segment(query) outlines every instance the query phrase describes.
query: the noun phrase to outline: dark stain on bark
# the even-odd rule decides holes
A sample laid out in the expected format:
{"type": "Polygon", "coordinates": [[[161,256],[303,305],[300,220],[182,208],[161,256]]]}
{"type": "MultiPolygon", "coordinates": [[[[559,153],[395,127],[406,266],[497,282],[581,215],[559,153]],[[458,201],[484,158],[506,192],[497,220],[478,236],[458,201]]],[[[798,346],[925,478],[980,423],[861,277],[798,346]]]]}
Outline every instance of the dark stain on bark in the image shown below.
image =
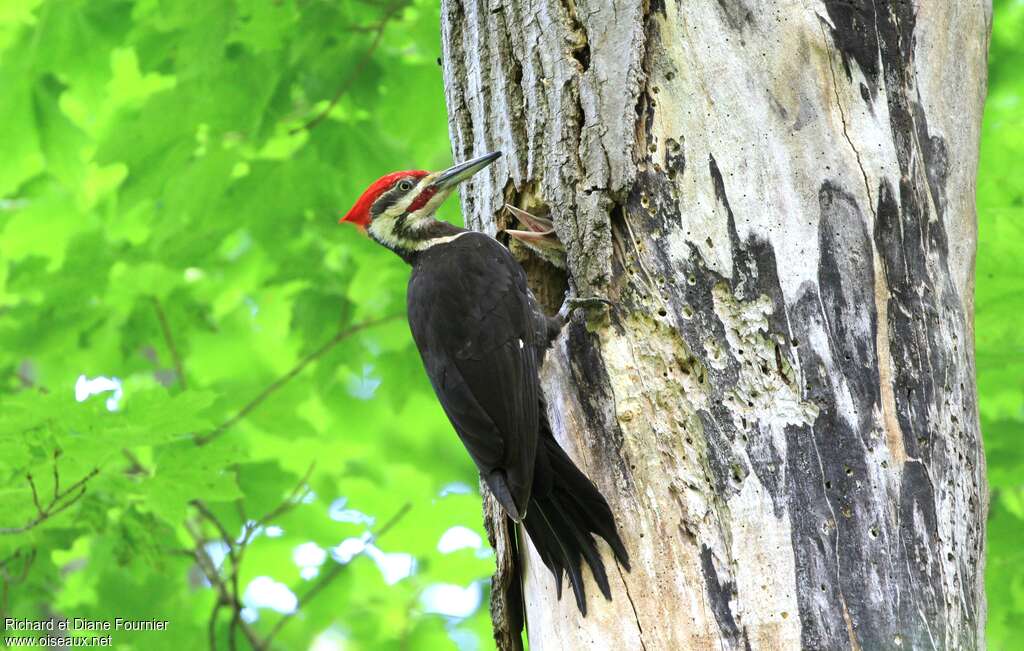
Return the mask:
{"type": "MultiPolygon", "coordinates": [[[[946,184],[951,164],[944,138],[931,134],[914,77],[915,17],[913,3],[864,0],[825,0],[833,26],[832,35],[852,81],[851,62],[858,66],[871,85],[871,94],[884,87],[900,176],[897,188],[884,179],[878,187],[873,240],[888,287],[887,326],[896,412],[908,461],[904,464],[898,495],[898,529],[894,540],[886,539],[892,527],[879,529],[878,540],[884,544],[886,562],[880,557],[868,565],[852,565],[853,572],[873,573],[883,582],[904,586],[894,610],[879,620],[866,602],[850,605],[850,615],[862,648],[891,647],[899,635],[910,648],[977,648],[977,605],[970,590],[947,595],[943,577],[947,550],[961,546],[981,553],[980,523],[969,522],[966,539],[942,541],[939,533],[936,500],[964,486],[969,505],[979,505],[978,471],[973,461],[980,453],[975,427],[976,407],[974,396],[955,378],[969,372],[970,358],[962,348],[968,335],[966,318],[947,266],[949,244],[945,224],[946,184]],[[964,601],[965,622],[951,630],[945,626],[947,603],[964,601]],[[953,427],[940,428],[939,419],[951,419],[953,427]],[[957,470],[965,468],[971,472],[965,476],[957,470]]],[[[977,584],[976,565],[971,563],[953,582],[961,586],[977,584]]],[[[839,527],[840,557],[844,566],[854,545],[842,545],[844,531],[839,527]]],[[[857,350],[846,353],[856,361],[857,350]]],[[[853,508],[854,520],[862,509],[853,508]]],[[[832,285],[822,281],[823,292],[832,285]]],[[[868,377],[859,388],[867,389],[868,377]]]]}
{"type": "Polygon", "coordinates": [[[866,77],[871,81],[872,85],[877,85],[879,73],[878,59],[879,55],[879,46],[876,29],[877,17],[874,0],[825,0],[824,4],[832,24],[832,37],[841,54],[847,78],[852,79],[851,61],[856,63],[866,77]]]}
{"type": "Polygon", "coordinates": [[[721,582],[716,571],[712,555],[712,550],[703,544],[700,552],[702,571],[707,589],[706,591],[715,617],[722,634],[736,647],[742,639],[745,647],[750,648],[745,633],[741,633],[733,616],[729,603],[736,596],[736,587],[733,581],[721,582]]]}
{"type": "Polygon", "coordinates": [[[829,341],[835,360],[842,368],[854,394],[859,400],[858,431],[865,435],[871,430],[872,408],[879,403],[879,377],[875,338],[877,319],[874,298],[874,275],[872,246],[867,229],[867,221],[852,195],[827,180],[819,190],[820,217],[819,238],[819,284],[829,341]]]}
{"type": "MultiPolygon", "coordinates": [[[[787,429],[788,474],[793,542],[797,560],[797,597],[800,608],[804,648],[845,649],[852,647],[843,615],[844,609],[849,615],[857,642],[862,649],[891,648],[895,621],[893,601],[878,601],[878,585],[887,585],[892,579],[890,565],[899,559],[888,537],[887,500],[877,498],[879,488],[870,486],[873,461],[870,456],[871,416],[877,405],[877,387],[869,384],[875,369],[866,371],[843,361],[844,354],[874,356],[873,332],[845,332],[839,323],[862,321],[873,308],[873,300],[866,304],[856,302],[857,292],[848,292],[854,281],[827,288],[824,283],[836,281],[829,275],[850,262],[840,243],[858,239],[860,227],[855,226],[840,237],[824,235],[832,249],[822,248],[822,295],[809,283],[790,312],[796,337],[804,341],[826,336],[830,344],[824,353],[811,346],[799,347],[800,373],[804,380],[805,399],[819,405],[820,412],[812,426],[787,429]],[[854,423],[842,407],[844,403],[852,407],[854,423]],[[839,370],[839,376],[826,370],[839,370]]],[[[851,206],[845,206],[824,219],[840,218],[851,206]]]]}
{"type": "MultiPolygon", "coordinates": [[[[776,516],[788,511],[792,526],[803,646],[810,649],[891,648],[899,635],[929,648],[927,624],[904,618],[902,611],[942,613],[929,604],[945,598],[940,583],[915,570],[914,582],[927,588],[921,595],[902,593],[898,601],[879,598],[911,580],[903,566],[916,562],[904,548],[905,528],[915,526],[902,514],[897,524],[891,503],[925,516],[926,530],[915,534],[937,542],[934,496],[925,465],[908,475],[899,491],[879,500],[877,446],[885,444],[875,417],[881,406],[874,277],[876,247],[896,298],[918,285],[925,274],[925,246],[946,248],[944,231],[935,220],[914,219],[920,234],[906,223],[907,210],[916,204],[909,195],[902,210],[890,189],[881,189],[874,243],[868,229],[869,217],[850,192],[833,182],[823,183],[818,194],[820,211],[818,287],[809,282],[787,315],[772,247],[766,241],[740,237],[729,197],[726,174],[712,155],[708,161],[708,175],[727,222],[734,274],[728,279],[709,269],[695,246],[686,261],[671,257],[665,234],[680,217],[673,183],[663,174],[641,174],[624,207],[628,218],[642,222],[655,241],[649,249],[656,275],[677,279],[670,297],[676,328],[708,373],[712,396],[708,413],[701,413],[707,445],[708,480],[717,495],[726,500],[740,488],[734,477],[754,473],[772,498],[776,516]],[[724,325],[714,316],[712,288],[724,282],[738,299],[747,301],[767,294],[775,308],[769,316],[769,332],[784,335],[777,353],[797,370],[804,399],[820,406],[814,425],[786,428],[786,458],[781,458],[766,432],[739,430],[721,404],[725,391],[736,384],[741,368],[730,358],[723,369],[713,369],[702,346],[705,339],[724,341],[724,325]],[[808,343],[824,338],[828,343],[824,358],[808,343]],[[842,395],[849,396],[852,414],[840,409],[842,395]],[[927,244],[911,247],[902,239],[909,236],[927,244]],[[843,611],[849,614],[854,637],[851,641],[843,611]]],[[[921,373],[942,379],[945,368],[926,368],[920,351],[943,349],[938,330],[914,332],[893,325],[895,305],[889,304],[890,345],[898,374],[902,364],[918,372],[894,379],[897,387],[916,387],[921,373]]],[[[924,452],[908,442],[916,428],[930,428],[927,408],[937,397],[932,393],[897,397],[897,410],[908,439],[907,453],[913,456],[924,452]]],[[[944,309],[957,309],[956,296],[950,285],[944,309]]],[[[935,179],[942,178],[941,154],[935,152],[935,179]]],[[[917,304],[898,306],[907,315],[922,310],[917,304]]],[[[932,626],[941,646],[945,634],[932,626]]],[[[964,648],[972,648],[968,632],[963,638],[964,648]]]]}
{"type": "Polygon", "coordinates": [[[912,106],[922,157],[924,161],[928,187],[940,221],[944,221],[946,204],[946,184],[949,172],[949,156],[945,140],[940,136],[929,134],[926,113],[919,102],[914,102],[912,106]]]}
{"type": "Polygon", "coordinates": [[[754,13],[744,0],[716,0],[725,21],[730,28],[735,31],[742,32],[744,28],[754,25],[754,13]]]}
{"type": "MultiPolygon", "coordinates": [[[[760,430],[760,423],[749,422],[736,426],[724,399],[740,378],[741,364],[730,355],[726,355],[724,368],[714,368],[703,345],[706,340],[726,342],[725,327],[715,313],[712,291],[716,285],[723,284],[740,300],[754,300],[763,294],[771,297],[773,312],[768,316],[770,332],[789,333],[774,252],[769,243],[752,238],[741,241],[730,204],[724,176],[713,155],[708,158],[708,169],[716,197],[725,211],[734,273],[730,279],[708,268],[699,249],[691,244],[689,259],[683,262],[673,259],[664,234],[678,227],[679,205],[674,183],[664,174],[641,172],[637,185],[626,199],[625,212],[635,224],[639,223],[655,239],[649,250],[655,265],[654,276],[671,279],[673,290],[668,296],[674,324],[708,378],[712,393],[709,410],[700,414],[707,446],[708,483],[725,500],[742,488],[743,478],[754,472],[771,497],[776,517],[781,517],[786,506],[786,492],[782,482],[785,461],[773,445],[770,432],[760,430]]],[[[777,359],[786,359],[789,366],[796,367],[788,334],[782,334],[777,342],[777,359]]],[[[616,268],[616,273],[628,274],[631,270],[625,265],[616,268]]],[[[690,239],[698,239],[698,234],[690,233],[690,239]]]]}
{"type": "MultiPolygon", "coordinates": [[[[911,589],[910,598],[900,599],[898,615],[904,637],[908,648],[946,648],[945,597],[942,581],[941,559],[936,555],[938,528],[935,510],[933,489],[928,471],[920,461],[908,460],[903,467],[899,505],[900,513],[899,542],[906,560],[896,568],[900,575],[900,584],[911,589]]],[[[957,644],[954,648],[966,648],[957,644]]]]}
{"type": "Polygon", "coordinates": [[[615,401],[607,371],[593,335],[589,333],[582,321],[574,320],[568,325],[569,335],[567,339],[568,357],[571,375],[589,431],[595,433],[594,442],[604,462],[617,464],[620,475],[632,489],[632,477],[627,460],[622,452],[623,434],[615,415],[614,408],[615,401]]]}
{"type": "MultiPolygon", "coordinates": [[[[819,650],[847,648],[845,623],[842,618],[842,586],[836,584],[840,559],[836,552],[838,537],[836,519],[841,516],[833,505],[826,484],[826,474],[833,475],[817,445],[818,436],[813,426],[792,426],[786,428],[787,451],[785,492],[790,504],[790,517],[796,575],[796,594],[801,625],[802,648],[819,650]]],[[[808,284],[802,296],[790,311],[794,322],[811,323],[821,319],[815,289],[808,284]]],[[[826,402],[817,420],[827,426],[834,423],[835,415],[826,402]]],[[[825,387],[815,366],[814,376],[805,378],[807,385],[825,387]]],[[[819,397],[827,390],[822,388],[819,397]]]]}
{"type": "Polygon", "coordinates": [[[730,221],[734,220],[732,210],[729,204],[722,175],[713,154],[709,154],[709,171],[713,184],[716,198],[723,206],[726,210],[729,217],[730,221]]]}
{"type": "MultiPolygon", "coordinates": [[[[976,406],[973,396],[956,378],[970,365],[962,348],[967,338],[966,319],[946,267],[947,249],[946,233],[941,220],[929,218],[928,193],[933,191],[930,179],[903,177],[897,202],[896,192],[885,180],[880,184],[875,241],[889,285],[888,318],[897,417],[908,456],[921,460],[906,463],[900,495],[901,528],[900,535],[906,562],[900,569],[901,579],[914,586],[914,596],[900,614],[915,645],[925,649],[932,646],[971,649],[978,647],[974,635],[978,606],[970,590],[954,595],[946,594],[941,580],[944,549],[961,547],[980,554],[982,541],[981,523],[969,522],[966,539],[942,541],[937,528],[935,498],[964,487],[970,505],[976,510],[981,499],[976,461],[980,444],[975,428],[976,406]],[[953,630],[944,627],[945,600],[964,600],[968,621],[953,630]],[[952,436],[942,433],[939,419],[951,419],[952,436]],[[970,473],[956,473],[965,466],[970,473]]],[[[957,570],[959,585],[973,585],[977,580],[975,563],[957,570]]]]}
{"type": "MultiPolygon", "coordinates": [[[[881,407],[874,278],[874,244],[885,266],[893,267],[894,296],[921,283],[920,276],[902,279],[895,267],[924,269],[925,250],[908,246],[895,231],[908,207],[900,208],[891,191],[880,190],[879,224],[889,223],[891,229],[876,228],[874,243],[867,227],[870,219],[849,191],[832,182],[823,183],[819,192],[820,213],[818,287],[809,283],[787,316],[772,246],[755,238],[741,239],[729,199],[726,175],[712,155],[707,162],[710,179],[727,221],[734,273],[728,279],[707,268],[696,246],[686,262],[672,261],[666,242],[657,236],[678,218],[678,204],[664,175],[643,176],[624,207],[628,215],[644,219],[656,241],[650,250],[659,274],[682,279],[672,305],[680,333],[711,377],[712,399],[708,413],[701,413],[707,445],[707,465],[713,490],[725,501],[741,486],[734,478],[753,472],[771,496],[777,516],[788,510],[794,543],[803,646],[812,649],[893,647],[898,635],[928,648],[929,632],[919,615],[921,610],[941,616],[942,585],[929,574],[915,571],[914,584],[927,587],[921,594],[901,594],[900,600],[879,600],[878,585],[884,592],[912,580],[901,567],[917,562],[904,547],[905,527],[913,527],[902,514],[897,524],[890,501],[925,516],[926,530],[916,534],[936,543],[934,492],[924,465],[906,477],[900,493],[879,500],[876,447],[885,443],[875,417],[881,407]],[[802,380],[803,399],[819,405],[820,412],[813,426],[787,427],[787,458],[781,459],[766,433],[739,430],[720,402],[726,388],[734,386],[741,370],[731,358],[724,369],[712,368],[701,344],[704,339],[724,340],[724,325],[714,317],[712,288],[723,281],[740,301],[769,295],[775,310],[769,316],[769,332],[785,335],[779,346],[779,358],[789,360],[802,380]],[[825,358],[807,343],[823,337],[829,342],[825,358]],[[853,412],[841,411],[837,396],[848,396],[853,412]],[[843,612],[850,616],[854,638],[852,642],[843,612]],[[903,611],[918,613],[916,621],[904,618],[903,611]],[[690,317],[679,317],[684,306],[690,306],[690,317]],[[829,375],[828,368],[840,369],[840,376],[829,375]]],[[[892,325],[895,306],[890,306],[890,347],[895,355],[942,349],[938,331],[912,333],[892,325]]],[[[930,426],[927,408],[936,398],[934,392],[916,396],[912,387],[909,398],[897,396],[897,408],[905,433],[930,426]]],[[[945,236],[940,223],[918,219],[923,234],[913,236],[945,251],[945,236]]],[[[920,359],[906,365],[933,378],[944,378],[945,368],[925,368],[920,359]]],[[[897,377],[894,385],[914,387],[915,377],[897,377]]],[[[950,285],[946,309],[956,309],[956,296],[950,285]]],[[[941,158],[936,152],[935,179],[941,178],[941,158]]],[[[945,633],[933,626],[931,632],[941,644],[945,633]]],[[[919,306],[903,305],[904,313],[920,311],[919,306]]],[[[908,443],[907,454],[924,453],[908,443]]],[[[894,358],[898,374],[901,358],[894,358]]]]}

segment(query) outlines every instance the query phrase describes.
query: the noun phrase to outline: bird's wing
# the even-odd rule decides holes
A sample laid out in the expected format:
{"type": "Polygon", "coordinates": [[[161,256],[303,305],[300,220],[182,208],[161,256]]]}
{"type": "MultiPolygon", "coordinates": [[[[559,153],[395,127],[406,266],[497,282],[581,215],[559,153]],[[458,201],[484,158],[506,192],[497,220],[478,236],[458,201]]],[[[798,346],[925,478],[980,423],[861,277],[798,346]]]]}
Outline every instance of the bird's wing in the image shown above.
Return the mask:
{"type": "MultiPolygon", "coordinates": [[[[482,234],[470,234],[423,252],[410,281],[408,297],[410,326],[435,392],[453,425],[488,483],[506,481],[519,514],[525,513],[531,487],[537,446],[540,394],[535,342],[537,329],[528,301],[528,290],[523,270],[500,243],[482,234]]],[[[495,495],[502,499],[499,485],[495,495]]]]}

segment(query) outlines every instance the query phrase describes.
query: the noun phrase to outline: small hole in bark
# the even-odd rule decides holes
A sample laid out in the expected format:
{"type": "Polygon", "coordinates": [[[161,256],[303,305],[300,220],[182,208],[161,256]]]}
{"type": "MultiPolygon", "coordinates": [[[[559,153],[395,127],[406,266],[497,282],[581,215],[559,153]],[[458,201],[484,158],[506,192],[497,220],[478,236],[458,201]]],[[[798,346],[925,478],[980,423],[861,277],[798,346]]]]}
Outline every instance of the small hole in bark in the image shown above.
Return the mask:
{"type": "Polygon", "coordinates": [[[591,53],[589,43],[584,43],[573,51],[573,56],[580,64],[583,71],[587,71],[589,69],[591,58],[591,53]]]}
{"type": "Polygon", "coordinates": [[[873,539],[878,537],[879,533],[879,531],[877,527],[876,526],[872,526],[869,530],[869,534],[873,539]]]}
{"type": "Polygon", "coordinates": [[[659,316],[664,317],[667,315],[667,311],[663,308],[662,308],[658,310],[658,312],[659,316]]]}

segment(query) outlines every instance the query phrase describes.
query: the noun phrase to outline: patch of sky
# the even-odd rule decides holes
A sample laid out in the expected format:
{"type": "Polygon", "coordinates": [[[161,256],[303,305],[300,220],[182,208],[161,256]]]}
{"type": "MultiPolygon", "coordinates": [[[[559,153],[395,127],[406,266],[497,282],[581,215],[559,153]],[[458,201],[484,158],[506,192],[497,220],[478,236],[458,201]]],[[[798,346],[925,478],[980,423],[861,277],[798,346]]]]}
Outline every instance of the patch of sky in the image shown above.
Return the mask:
{"type": "Polygon", "coordinates": [[[108,392],[113,392],[106,400],[106,408],[110,411],[116,411],[119,406],[119,402],[123,396],[122,382],[119,378],[100,376],[89,378],[83,374],[78,377],[74,387],[76,401],[83,402],[91,396],[108,392]]]}

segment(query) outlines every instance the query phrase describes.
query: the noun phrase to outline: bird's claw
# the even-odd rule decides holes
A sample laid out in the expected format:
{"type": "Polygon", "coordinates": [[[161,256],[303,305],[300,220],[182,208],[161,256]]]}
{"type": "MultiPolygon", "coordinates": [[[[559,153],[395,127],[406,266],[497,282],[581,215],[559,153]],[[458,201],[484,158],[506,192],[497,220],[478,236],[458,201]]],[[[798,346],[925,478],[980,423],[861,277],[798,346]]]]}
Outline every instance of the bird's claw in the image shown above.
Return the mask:
{"type": "Polygon", "coordinates": [[[562,305],[559,310],[558,314],[563,320],[567,320],[572,311],[579,308],[590,309],[607,306],[614,307],[615,303],[606,298],[594,296],[586,297],[578,297],[570,296],[568,291],[562,305]]]}

